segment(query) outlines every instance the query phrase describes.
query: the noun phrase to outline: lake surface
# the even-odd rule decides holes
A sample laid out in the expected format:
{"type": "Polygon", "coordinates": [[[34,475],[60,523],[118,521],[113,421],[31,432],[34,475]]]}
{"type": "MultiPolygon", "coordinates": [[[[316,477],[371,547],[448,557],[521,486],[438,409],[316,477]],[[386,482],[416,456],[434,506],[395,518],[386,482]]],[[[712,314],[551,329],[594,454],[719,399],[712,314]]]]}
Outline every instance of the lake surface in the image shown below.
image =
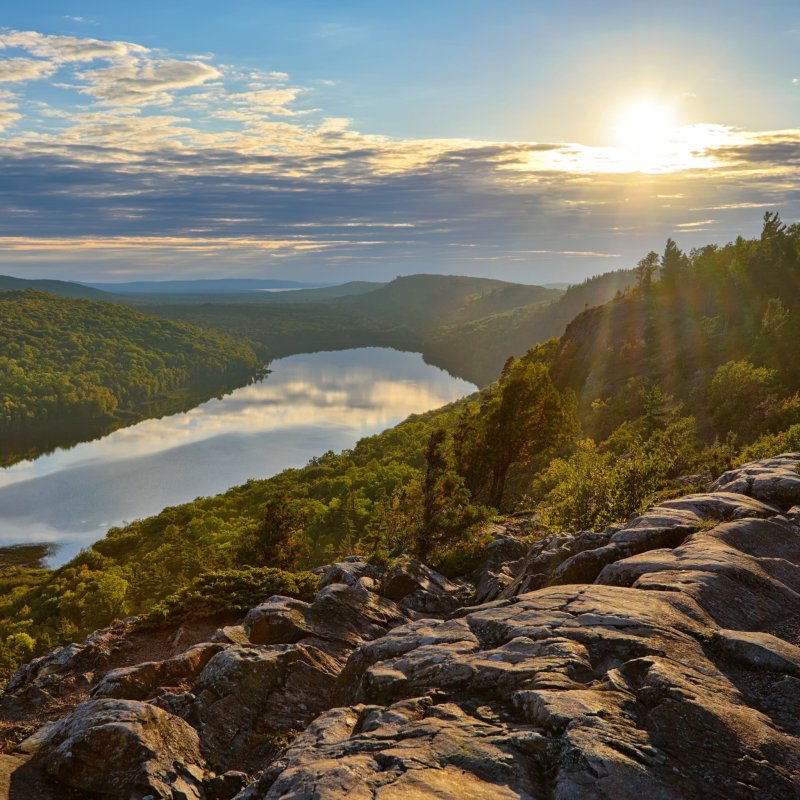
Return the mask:
{"type": "Polygon", "coordinates": [[[379,347],[293,356],[271,362],[268,378],[186,412],[120,429],[99,440],[87,442],[0,470],[0,546],[36,542],[52,542],[58,547],[49,563],[58,565],[104,534],[109,527],[159,512],[162,508],[218,493],[253,478],[266,478],[287,468],[304,466],[311,457],[351,447],[362,437],[382,431],[412,414],[433,409],[475,391],[475,386],[423,362],[422,356],[379,347]]]}

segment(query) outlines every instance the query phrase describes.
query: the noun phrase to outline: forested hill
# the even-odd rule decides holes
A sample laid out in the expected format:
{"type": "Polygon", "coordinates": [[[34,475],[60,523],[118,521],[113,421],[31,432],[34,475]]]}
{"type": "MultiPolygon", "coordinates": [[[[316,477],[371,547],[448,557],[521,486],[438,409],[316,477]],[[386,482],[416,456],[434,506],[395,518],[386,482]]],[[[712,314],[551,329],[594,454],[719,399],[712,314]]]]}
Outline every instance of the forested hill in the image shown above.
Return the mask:
{"type": "MultiPolygon", "coordinates": [[[[471,324],[522,308],[530,310],[544,308],[565,294],[562,290],[482,278],[422,274],[401,277],[369,291],[364,291],[368,284],[350,285],[347,296],[335,297],[332,289],[301,291],[303,302],[292,302],[288,292],[277,302],[233,300],[220,296],[213,302],[189,304],[184,300],[149,306],[148,310],[165,317],[211,327],[253,341],[270,359],[302,352],[364,346],[386,346],[422,352],[425,357],[467,379],[476,380],[471,365],[476,359],[484,365],[480,373],[481,383],[488,383],[495,377],[512,350],[502,341],[498,343],[454,338],[448,351],[451,361],[429,352],[427,345],[444,326],[471,324]]],[[[544,339],[560,334],[568,321],[562,311],[542,327],[544,339]]],[[[519,354],[534,342],[523,333],[526,342],[519,354]]]]}
{"type": "Polygon", "coordinates": [[[562,291],[539,286],[510,283],[498,280],[460,276],[419,274],[397,278],[388,284],[367,294],[342,298],[334,302],[336,307],[367,316],[405,325],[416,333],[424,335],[430,330],[452,320],[469,320],[523,306],[553,300],[561,296],[562,291]]]}
{"type": "MultiPolygon", "coordinates": [[[[799,301],[794,291],[800,271],[800,225],[786,227],[769,215],[760,239],[682,253],[670,242],[662,255],[648,254],[636,268],[638,285],[600,309],[581,312],[561,339],[548,341],[505,365],[495,382],[473,397],[404,422],[340,454],[328,453],[267,480],[253,480],[216,497],[202,498],[117,529],[53,573],[10,567],[0,577],[0,677],[28,658],[127,614],[143,614],[142,625],[189,618],[195,614],[237,611],[287,587],[305,585],[308,575],[292,574],[354,552],[384,564],[410,552],[450,576],[468,574],[492,530],[485,524],[496,515],[521,511],[533,539],[549,532],[590,531],[595,542],[604,529],[692,487],[704,491],[712,479],[736,464],[789,451],[800,452],[800,382],[797,363],[799,301]]],[[[44,303],[41,295],[24,295],[19,301],[44,303]]]]}
{"type": "Polygon", "coordinates": [[[495,379],[501,366],[509,356],[520,357],[534,344],[562,334],[568,323],[578,314],[588,308],[603,305],[617,294],[625,291],[635,283],[634,270],[619,270],[590,278],[582,283],[571,286],[564,292],[546,302],[533,298],[527,303],[505,308],[486,309],[484,315],[458,319],[441,325],[427,335],[423,343],[423,351],[428,360],[480,385],[485,385],[495,379]]]}
{"type": "Polygon", "coordinates": [[[0,293],[0,462],[4,465],[141,419],[181,407],[246,382],[259,369],[259,361],[250,347],[222,334],[152,317],[115,304],[62,298],[34,290],[0,293]]]}
{"type": "Polygon", "coordinates": [[[699,422],[704,433],[724,435],[731,429],[743,442],[764,429],[778,430],[800,420],[800,362],[797,357],[800,340],[800,296],[797,291],[800,270],[800,225],[785,226],[776,215],[767,215],[761,237],[753,240],[739,239],[725,246],[708,245],[684,255],[670,240],[663,254],[650,253],[638,263],[638,287],[606,305],[583,312],[568,327],[560,342],[551,371],[557,384],[577,391],[584,420],[592,432],[602,435],[614,429],[623,420],[640,411],[641,389],[656,386],[681,401],[699,422]]]}
{"type": "Polygon", "coordinates": [[[71,282],[46,279],[26,279],[0,275],[0,292],[20,291],[26,289],[32,289],[44,292],[48,292],[62,297],[82,299],[107,300],[114,299],[106,293],[98,289],[71,282]]]}
{"type": "Polygon", "coordinates": [[[281,294],[280,301],[251,300],[248,294],[237,300],[222,296],[190,304],[189,298],[160,299],[162,303],[148,306],[148,310],[167,317],[217,329],[253,341],[271,359],[300,352],[363,346],[387,346],[422,352],[427,360],[483,387],[493,381],[509,356],[520,357],[531,345],[561,335],[569,322],[582,310],[605,303],[635,283],[633,270],[621,270],[597,276],[566,290],[462,276],[420,274],[400,277],[376,288],[362,283],[356,288],[338,287],[344,296],[336,297],[333,289],[305,290],[281,294]]]}

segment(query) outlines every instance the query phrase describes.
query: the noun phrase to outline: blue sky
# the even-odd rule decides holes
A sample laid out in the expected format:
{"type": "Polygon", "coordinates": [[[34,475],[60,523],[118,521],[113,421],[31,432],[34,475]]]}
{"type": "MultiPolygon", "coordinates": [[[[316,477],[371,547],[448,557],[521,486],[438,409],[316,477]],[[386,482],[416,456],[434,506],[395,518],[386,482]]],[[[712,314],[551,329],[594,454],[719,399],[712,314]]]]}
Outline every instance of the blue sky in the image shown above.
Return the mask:
{"type": "Polygon", "coordinates": [[[796,2],[628,2],[525,2],[521,0],[409,2],[145,2],[14,3],[0,12],[0,270],[19,275],[100,278],[257,275],[319,280],[380,279],[417,271],[482,274],[534,282],[572,280],[630,264],[671,234],[684,248],[757,232],[763,211],[778,208],[789,222],[800,218],[800,25],[796,2]]]}

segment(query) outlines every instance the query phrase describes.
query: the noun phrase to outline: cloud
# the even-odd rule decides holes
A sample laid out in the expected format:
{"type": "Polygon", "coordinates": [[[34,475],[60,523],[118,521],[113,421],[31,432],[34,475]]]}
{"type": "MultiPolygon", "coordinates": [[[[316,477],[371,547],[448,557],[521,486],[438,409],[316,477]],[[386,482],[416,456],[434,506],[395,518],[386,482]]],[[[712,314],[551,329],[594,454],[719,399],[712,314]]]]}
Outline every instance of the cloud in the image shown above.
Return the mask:
{"type": "Polygon", "coordinates": [[[32,31],[6,30],[0,31],[0,49],[13,48],[25,50],[33,55],[54,60],[59,63],[92,61],[98,59],[116,59],[147,54],[150,50],[137,44],[119,41],[107,41],[88,38],[65,36],[47,35],[32,31]]]}
{"type": "Polygon", "coordinates": [[[687,229],[700,228],[705,228],[717,222],[717,219],[707,219],[693,222],[676,223],[675,228],[683,230],[687,229]]]}
{"type": "Polygon", "coordinates": [[[216,117],[244,121],[260,119],[264,116],[294,116],[301,112],[289,107],[306,91],[300,87],[282,86],[274,87],[262,87],[243,92],[238,92],[227,95],[226,102],[227,107],[215,113],[216,117]]]}
{"type": "Polygon", "coordinates": [[[78,78],[89,83],[79,91],[110,105],[166,105],[172,101],[171,91],[199,86],[222,75],[219,70],[208,64],[196,61],[149,61],[142,63],[128,63],[79,72],[78,78]]]}
{"type": "Polygon", "coordinates": [[[47,61],[24,58],[12,58],[10,59],[0,59],[0,83],[24,82],[50,76],[55,70],[57,66],[47,61]]]}
{"type": "Polygon", "coordinates": [[[730,163],[745,163],[771,165],[784,169],[791,165],[800,164],[800,129],[795,130],[748,134],[741,137],[739,141],[715,148],[714,153],[719,158],[730,163]]]}
{"type": "Polygon", "coordinates": [[[57,75],[59,92],[45,104],[35,95],[25,97],[25,77],[14,81],[15,94],[0,90],[0,266],[7,272],[15,265],[89,278],[111,270],[213,274],[223,265],[234,274],[285,274],[312,279],[386,278],[419,270],[495,275],[525,281],[579,280],[595,272],[632,264],[671,235],[693,247],[701,234],[722,242],[756,230],[761,208],[779,208],[789,220],[800,216],[800,131],[745,132],[718,125],[687,126],[658,170],[642,170],[623,150],[560,142],[504,142],[461,139],[399,139],[358,130],[353,121],[313,107],[314,87],[295,85],[287,73],[219,63],[211,56],[166,55],[132,43],[0,30],[0,47],[13,52],[2,64],[24,61],[42,66],[5,68],[12,74],[41,70],[40,78],[57,75]],[[691,220],[714,213],[715,219],[691,220]]]}
{"type": "Polygon", "coordinates": [[[12,111],[3,110],[0,107],[0,132],[4,131],[9,126],[13,123],[22,118],[20,114],[12,111]]]}

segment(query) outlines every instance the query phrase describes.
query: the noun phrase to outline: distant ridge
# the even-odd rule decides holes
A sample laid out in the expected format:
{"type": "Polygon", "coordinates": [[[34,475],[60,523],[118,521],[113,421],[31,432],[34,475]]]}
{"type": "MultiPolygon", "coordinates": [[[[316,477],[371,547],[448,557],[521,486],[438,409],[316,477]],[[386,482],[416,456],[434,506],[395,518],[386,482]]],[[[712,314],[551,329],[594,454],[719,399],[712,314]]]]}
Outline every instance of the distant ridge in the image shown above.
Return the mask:
{"type": "Polygon", "coordinates": [[[235,294],[274,290],[303,289],[319,288],[325,284],[272,279],[252,279],[246,278],[236,279],[227,278],[223,279],[176,280],[154,281],[141,281],[114,283],[88,283],[84,285],[107,292],[121,294],[235,294]]]}
{"type": "Polygon", "coordinates": [[[9,276],[0,276],[0,292],[17,291],[27,289],[33,289],[48,292],[63,297],[81,299],[108,300],[108,295],[99,289],[71,282],[47,279],[26,279],[9,276]]]}

